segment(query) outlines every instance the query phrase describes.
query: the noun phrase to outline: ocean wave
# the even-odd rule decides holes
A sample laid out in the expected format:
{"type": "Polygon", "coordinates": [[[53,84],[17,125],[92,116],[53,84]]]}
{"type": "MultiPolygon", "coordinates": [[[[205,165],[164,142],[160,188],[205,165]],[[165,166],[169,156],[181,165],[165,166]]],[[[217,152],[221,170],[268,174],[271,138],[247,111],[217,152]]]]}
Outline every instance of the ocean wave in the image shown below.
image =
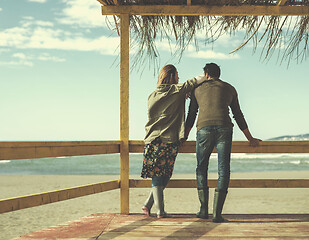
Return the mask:
{"type": "Polygon", "coordinates": [[[298,165],[302,163],[300,160],[296,160],[294,161],[290,161],[289,163],[293,164],[298,165]]]}
{"type": "Polygon", "coordinates": [[[233,163],[244,164],[261,164],[266,166],[267,165],[287,165],[285,166],[292,165],[301,165],[307,167],[308,164],[309,166],[309,160],[297,159],[253,159],[255,160],[249,159],[240,159],[236,160],[232,159],[233,163]],[[256,160],[258,161],[253,161],[256,160]]]}
{"type": "MultiPolygon", "coordinates": [[[[30,159],[14,161],[16,160],[8,160],[0,161],[0,174],[23,174],[28,175],[43,174],[58,175],[56,174],[67,175],[81,175],[120,174],[120,158],[119,153],[115,155],[94,155],[58,157],[60,159],[54,158],[30,159]]],[[[233,172],[271,171],[298,171],[309,170],[309,154],[264,154],[254,153],[250,154],[244,153],[232,153],[231,168],[233,172]]],[[[196,157],[194,153],[188,154],[184,153],[180,153],[176,160],[175,169],[175,173],[194,173],[196,166],[196,157]]],[[[130,155],[130,174],[140,174],[143,159],[141,153],[130,155]]],[[[217,172],[217,167],[218,163],[217,158],[217,153],[213,153],[209,163],[209,172],[217,172]]]]}
{"type": "Polygon", "coordinates": [[[309,153],[232,153],[231,156],[234,159],[269,159],[292,158],[309,159],[309,153]]]}
{"type": "Polygon", "coordinates": [[[0,164],[3,163],[10,163],[12,161],[10,160],[0,160],[0,164]]]}

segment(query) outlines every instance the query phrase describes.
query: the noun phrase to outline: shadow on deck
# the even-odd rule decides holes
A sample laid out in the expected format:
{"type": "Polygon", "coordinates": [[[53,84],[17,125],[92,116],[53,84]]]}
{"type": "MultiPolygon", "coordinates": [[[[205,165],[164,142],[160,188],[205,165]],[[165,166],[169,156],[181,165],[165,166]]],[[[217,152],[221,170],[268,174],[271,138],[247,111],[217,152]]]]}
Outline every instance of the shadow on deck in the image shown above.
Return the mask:
{"type": "Polygon", "coordinates": [[[210,222],[212,220],[204,220],[196,218],[194,214],[171,214],[168,218],[160,219],[153,217],[146,217],[141,214],[136,214],[124,215],[112,213],[97,213],[81,219],[52,227],[17,238],[14,240],[45,239],[97,239],[101,240],[106,239],[123,239],[127,240],[150,239],[188,239],[192,240],[199,239],[287,239],[309,239],[309,214],[233,214],[227,214],[223,215],[230,221],[218,224],[210,222]]]}

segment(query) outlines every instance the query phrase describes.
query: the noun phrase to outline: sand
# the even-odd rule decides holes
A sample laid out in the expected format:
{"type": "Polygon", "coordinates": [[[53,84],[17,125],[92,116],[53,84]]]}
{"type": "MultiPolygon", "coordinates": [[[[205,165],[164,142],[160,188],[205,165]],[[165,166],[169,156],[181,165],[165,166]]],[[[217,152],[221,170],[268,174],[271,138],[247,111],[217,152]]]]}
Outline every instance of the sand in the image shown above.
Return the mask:
{"type": "MultiPolygon", "coordinates": [[[[119,190],[113,190],[111,191],[97,194],[32,208],[17,211],[8,213],[0,214],[0,239],[3,240],[11,239],[38,230],[77,219],[95,213],[120,212],[120,197],[119,190]]],[[[277,213],[309,213],[309,189],[231,189],[229,191],[223,213],[262,213],[266,214],[277,213]]],[[[117,179],[120,176],[103,175],[105,176],[72,176],[30,175],[0,175],[0,199],[3,199],[48,191],[87,184],[117,179]]],[[[196,189],[173,189],[169,188],[165,190],[165,206],[167,213],[196,213],[199,207],[196,189]]],[[[237,179],[254,178],[261,179],[265,178],[308,179],[309,175],[309,171],[303,171],[299,172],[282,172],[236,173],[232,174],[231,178],[237,179]]],[[[151,189],[130,189],[130,212],[135,213],[141,213],[140,209],[148,194],[151,189]]],[[[195,175],[176,175],[172,178],[183,178],[194,179],[195,175]]],[[[210,211],[212,210],[213,188],[210,191],[210,211]]],[[[211,174],[210,178],[216,178],[216,174],[211,174]]],[[[138,178],[138,176],[130,176],[130,178],[138,178]]]]}

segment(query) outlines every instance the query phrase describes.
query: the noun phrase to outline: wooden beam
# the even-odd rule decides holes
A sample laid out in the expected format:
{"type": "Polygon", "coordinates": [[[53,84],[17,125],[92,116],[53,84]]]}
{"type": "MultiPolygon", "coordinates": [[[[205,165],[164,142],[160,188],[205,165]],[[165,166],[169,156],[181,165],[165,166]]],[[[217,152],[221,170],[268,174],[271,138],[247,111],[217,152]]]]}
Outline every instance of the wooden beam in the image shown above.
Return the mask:
{"type": "Polygon", "coordinates": [[[38,206],[47,204],[61,201],[75,198],[92,194],[118,189],[120,186],[120,180],[114,180],[112,181],[104,182],[100,183],[87,185],[76,187],[59,190],[51,191],[43,193],[35,194],[26,196],[7,199],[0,200],[0,213],[10,212],[27,208],[38,206]]]}
{"type": "Polygon", "coordinates": [[[121,142],[120,153],[121,187],[120,195],[121,205],[121,214],[129,214],[129,14],[123,14],[119,17],[121,18],[120,26],[121,30],[120,43],[120,138],[121,142]]]}
{"type": "MultiPolygon", "coordinates": [[[[229,188],[309,188],[309,179],[231,179],[230,182],[229,188]]],[[[171,179],[167,187],[170,188],[197,188],[196,180],[190,179],[171,179]]],[[[151,180],[130,179],[130,188],[151,188],[151,180]]],[[[217,188],[217,180],[211,179],[207,181],[210,188],[217,188]]]]}
{"type": "MultiPolygon", "coordinates": [[[[260,146],[256,147],[250,147],[248,141],[233,141],[232,146],[232,153],[309,153],[309,141],[264,141],[260,143],[260,146]]],[[[130,152],[135,153],[142,153],[144,148],[144,141],[130,141],[130,152]]],[[[182,153],[195,153],[195,149],[196,143],[195,141],[187,141],[181,146],[180,151],[182,153]]],[[[216,150],[213,151],[216,152],[216,150]]]]}
{"type": "Polygon", "coordinates": [[[309,6],[255,6],[251,5],[233,6],[218,6],[196,5],[189,5],[191,6],[183,5],[120,5],[118,6],[102,6],[102,15],[118,15],[122,14],[137,15],[166,15],[195,16],[202,15],[207,16],[211,15],[224,16],[261,16],[265,15],[278,16],[286,16],[290,15],[297,16],[309,16],[309,6]]]}
{"type": "Polygon", "coordinates": [[[64,156],[94,155],[95,154],[103,154],[120,153],[120,141],[63,141],[61,142],[0,142],[0,160],[28,159],[33,158],[59,157],[64,156]]]}

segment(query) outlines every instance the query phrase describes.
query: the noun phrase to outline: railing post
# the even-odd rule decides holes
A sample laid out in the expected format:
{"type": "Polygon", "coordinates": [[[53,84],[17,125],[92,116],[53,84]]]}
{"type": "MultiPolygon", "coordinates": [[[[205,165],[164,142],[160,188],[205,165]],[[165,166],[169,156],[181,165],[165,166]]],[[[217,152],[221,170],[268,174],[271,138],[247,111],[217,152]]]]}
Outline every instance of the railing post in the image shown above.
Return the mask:
{"type": "Polygon", "coordinates": [[[122,214],[129,214],[129,14],[123,14],[120,16],[121,20],[120,53],[120,138],[121,142],[120,153],[120,189],[120,205],[122,214]]]}

